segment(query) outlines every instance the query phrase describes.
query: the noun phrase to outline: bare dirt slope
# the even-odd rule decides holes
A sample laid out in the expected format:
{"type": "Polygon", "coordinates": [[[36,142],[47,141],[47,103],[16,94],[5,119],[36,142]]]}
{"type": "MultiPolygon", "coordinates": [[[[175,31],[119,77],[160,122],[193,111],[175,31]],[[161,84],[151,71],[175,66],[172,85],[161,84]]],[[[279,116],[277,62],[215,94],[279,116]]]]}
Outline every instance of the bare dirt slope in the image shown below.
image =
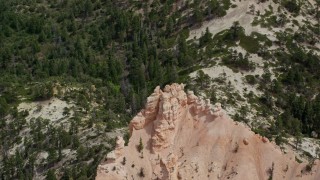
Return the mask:
{"type": "MultiPolygon", "coordinates": [[[[292,23],[288,23],[285,27],[277,28],[263,28],[260,26],[253,26],[252,23],[255,17],[258,17],[257,12],[264,14],[266,10],[272,10],[275,15],[279,15],[279,4],[274,2],[270,0],[263,3],[256,0],[236,0],[232,2],[235,7],[229,9],[226,15],[220,18],[204,22],[201,27],[190,31],[189,39],[198,38],[202,36],[205,32],[207,28],[214,35],[224,30],[228,29],[232,26],[234,22],[238,21],[240,26],[244,28],[246,34],[249,35],[253,32],[257,32],[261,34],[265,34],[271,40],[276,40],[275,32],[278,32],[287,28],[293,28],[296,32],[297,28],[296,26],[295,29],[292,23]]],[[[306,21],[312,22],[313,24],[317,23],[313,18],[307,15],[304,16],[300,15],[296,17],[288,16],[290,17],[286,17],[291,20],[295,19],[301,24],[306,21]]],[[[305,3],[314,7],[316,6],[313,0],[307,0],[305,3]]],[[[281,11],[285,11],[284,9],[280,9],[281,11]]]]}
{"type": "Polygon", "coordinates": [[[130,123],[131,135],[128,146],[124,146],[124,140],[119,136],[115,150],[108,154],[106,158],[98,167],[96,180],[139,179],[143,177],[146,179],[255,179],[320,179],[320,165],[318,161],[310,164],[296,162],[294,154],[290,152],[283,154],[279,148],[267,139],[256,134],[243,124],[235,122],[228,118],[223,111],[218,103],[212,108],[208,100],[204,101],[195,96],[192,92],[184,93],[184,85],[174,84],[166,87],[163,91],[158,87],[148,99],[145,109],[140,112],[130,123]]]}
{"type": "Polygon", "coordinates": [[[235,21],[238,21],[242,27],[246,30],[246,34],[251,34],[252,31],[257,31],[270,32],[266,29],[265,29],[258,27],[253,27],[251,24],[255,16],[249,13],[251,5],[255,5],[255,11],[259,11],[263,12],[271,6],[275,9],[277,8],[277,5],[271,1],[267,1],[266,3],[260,3],[258,4],[256,0],[243,0],[241,1],[236,1],[233,3],[237,6],[235,8],[231,8],[227,11],[227,15],[221,18],[205,22],[203,24],[200,28],[192,30],[190,33],[190,37],[188,38],[198,38],[205,32],[206,28],[208,28],[210,32],[214,35],[226,29],[230,28],[235,21]]]}

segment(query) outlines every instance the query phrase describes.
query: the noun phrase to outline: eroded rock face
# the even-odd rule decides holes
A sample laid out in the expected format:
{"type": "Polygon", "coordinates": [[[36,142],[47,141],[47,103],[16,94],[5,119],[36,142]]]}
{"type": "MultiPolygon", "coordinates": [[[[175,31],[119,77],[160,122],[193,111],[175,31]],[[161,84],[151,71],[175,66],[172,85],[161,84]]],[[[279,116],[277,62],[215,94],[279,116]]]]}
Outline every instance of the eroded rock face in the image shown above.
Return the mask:
{"type": "Polygon", "coordinates": [[[107,163],[114,163],[117,159],[123,155],[124,148],[125,146],[124,147],[125,142],[122,137],[118,136],[116,141],[116,145],[115,150],[108,154],[107,153],[106,159],[107,163]]]}
{"type": "Polygon", "coordinates": [[[134,117],[129,126],[130,131],[132,134],[133,129],[137,130],[141,129],[151,121],[155,119],[158,113],[160,96],[163,92],[161,90],[159,86],[157,87],[156,87],[152,95],[147,98],[147,101],[145,109],[138,113],[136,117],[134,117]]]}
{"type": "Polygon", "coordinates": [[[154,132],[152,138],[152,150],[156,152],[160,151],[168,147],[174,143],[176,127],[180,122],[182,113],[186,106],[187,102],[187,97],[183,89],[183,85],[174,84],[171,86],[166,86],[162,95],[160,99],[160,108],[157,117],[153,123],[154,128],[154,132]]]}
{"type": "Polygon", "coordinates": [[[108,180],[137,179],[161,179],[165,180],[170,179],[245,179],[250,180],[263,179],[267,179],[272,176],[273,179],[320,179],[320,163],[316,161],[310,172],[305,171],[306,163],[297,163],[292,153],[283,154],[277,146],[272,143],[266,138],[255,134],[246,126],[241,123],[236,123],[229,119],[223,112],[221,104],[217,103],[211,108],[210,100],[203,100],[199,98],[192,92],[184,93],[184,84],[174,84],[166,86],[162,91],[158,86],[154,91],[152,95],[147,99],[146,107],[132,120],[129,127],[131,135],[128,146],[124,146],[124,141],[120,136],[117,140],[116,149],[107,155],[107,158],[98,167],[96,179],[100,180],[104,179],[108,180]],[[143,148],[139,147],[140,138],[143,144],[143,148]],[[274,163],[272,175],[270,169],[274,163]]]}
{"type": "Polygon", "coordinates": [[[119,157],[123,155],[123,153],[125,142],[122,137],[118,136],[117,138],[115,150],[117,157],[119,157]]]}

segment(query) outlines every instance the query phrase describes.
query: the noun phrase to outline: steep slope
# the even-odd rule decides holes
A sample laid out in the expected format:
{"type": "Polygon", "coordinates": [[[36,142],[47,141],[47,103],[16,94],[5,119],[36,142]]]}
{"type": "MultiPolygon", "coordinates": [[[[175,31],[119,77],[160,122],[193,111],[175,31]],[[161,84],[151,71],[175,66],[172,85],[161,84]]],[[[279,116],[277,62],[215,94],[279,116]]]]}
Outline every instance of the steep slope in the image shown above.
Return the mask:
{"type": "Polygon", "coordinates": [[[319,50],[318,46],[320,34],[319,25],[319,5],[314,0],[296,1],[285,0],[281,1],[234,0],[231,7],[227,11],[225,16],[204,21],[199,28],[191,29],[188,38],[189,42],[197,43],[197,47],[201,48],[205,54],[199,68],[189,74],[190,80],[185,82],[187,87],[192,90],[198,95],[221,103],[225,111],[232,119],[246,123],[254,132],[258,132],[269,138],[274,137],[279,147],[293,149],[299,159],[317,158],[319,153],[320,121],[318,110],[320,106],[319,84],[319,71],[314,70],[320,68],[319,50]],[[310,138],[314,138],[309,146],[301,145],[308,144],[310,138]],[[238,37],[231,35],[238,31],[238,37]],[[293,139],[297,142],[294,146],[293,139]]]}
{"type": "Polygon", "coordinates": [[[247,127],[241,123],[234,122],[226,116],[221,108],[220,104],[216,104],[212,109],[209,100],[204,101],[197,97],[191,92],[185,93],[183,84],[173,84],[165,87],[163,91],[158,87],[155,89],[153,94],[148,98],[146,106],[130,123],[131,136],[129,141],[128,146],[124,146],[125,142],[121,137],[118,137],[116,149],[107,155],[105,159],[98,167],[96,179],[98,180],[109,179],[134,179],[143,177],[146,179],[269,179],[320,179],[320,168],[318,160],[310,164],[296,162],[293,153],[283,154],[280,149],[266,138],[254,133],[247,127]]]}

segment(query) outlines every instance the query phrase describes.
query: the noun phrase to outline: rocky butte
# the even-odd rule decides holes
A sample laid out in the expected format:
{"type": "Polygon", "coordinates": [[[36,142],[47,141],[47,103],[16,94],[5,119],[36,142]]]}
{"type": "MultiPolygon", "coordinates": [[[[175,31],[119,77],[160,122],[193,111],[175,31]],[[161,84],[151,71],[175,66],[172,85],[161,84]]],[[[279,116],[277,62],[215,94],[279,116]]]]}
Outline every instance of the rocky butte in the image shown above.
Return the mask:
{"type": "Polygon", "coordinates": [[[167,85],[162,91],[158,86],[154,92],[148,99],[145,107],[131,122],[129,126],[131,135],[128,146],[124,146],[124,141],[122,137],[118,137],[115,150],[108,154],[98,167],[96,179],[101,180],[148,179],[174,180],[179,179],[187,180],[194,179],[198,180],[211,179],[229,179],[248,180],[285,179],[289,180],[296,179],[320,179],[319,161],[316,161],[312,164],[297,162],[293,153],[289,152],[285,154],[273,143],[266,138],[254,133],[247,127],[241,123],[235,122],[229,118],[224,114],[220,104],[215,104],[213,108],[209,100],[202,100],[190,92],[185,93],[183,84],[167,85]]]}

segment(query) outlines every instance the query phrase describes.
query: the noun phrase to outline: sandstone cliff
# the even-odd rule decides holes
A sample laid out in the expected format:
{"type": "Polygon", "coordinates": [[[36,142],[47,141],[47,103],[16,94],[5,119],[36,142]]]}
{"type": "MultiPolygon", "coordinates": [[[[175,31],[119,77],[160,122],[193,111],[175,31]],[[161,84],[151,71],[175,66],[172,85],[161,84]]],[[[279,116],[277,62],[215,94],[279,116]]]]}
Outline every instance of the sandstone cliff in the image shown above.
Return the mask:
{"type": "Polygon", "coordinates": [[[124,146],[124,142],[122,138],[118,137],[116,148],[113,152],[109,153],[106,158],[98,167],[96,180],[149,179],[187,179],[237,179],[241,180],[272,179],[320,179],[320,168],[318,160],[311,165],[296,162],[295,157],[291,152],[285,154],[275,145],[265,138],[252,132],[249,128],[242,124],[232,121],[224,114],[219,103],[212,107],[209,100],[203,101],[191,92],[185,93],[183,85],[175,84],[165,87],[163,91],[158,87],[154,90],[154,92],[147,100],[146,107],[130,123],[130,129],[131,135],[128,146],[124,146]]]}

